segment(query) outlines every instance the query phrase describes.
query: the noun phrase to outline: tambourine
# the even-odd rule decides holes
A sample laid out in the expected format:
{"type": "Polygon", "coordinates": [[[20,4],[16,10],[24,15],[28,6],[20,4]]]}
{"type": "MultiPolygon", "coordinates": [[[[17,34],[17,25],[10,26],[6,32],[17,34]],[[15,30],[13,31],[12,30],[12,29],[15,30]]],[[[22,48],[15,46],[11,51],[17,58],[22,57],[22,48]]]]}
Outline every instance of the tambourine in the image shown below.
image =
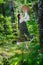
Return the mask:
{"type": "Polygon", "coordinates": [[[23,7],[22,5],[22,10],[24,13],[29,11],[30,9],[28,6],[24,5],[23,7]]]}

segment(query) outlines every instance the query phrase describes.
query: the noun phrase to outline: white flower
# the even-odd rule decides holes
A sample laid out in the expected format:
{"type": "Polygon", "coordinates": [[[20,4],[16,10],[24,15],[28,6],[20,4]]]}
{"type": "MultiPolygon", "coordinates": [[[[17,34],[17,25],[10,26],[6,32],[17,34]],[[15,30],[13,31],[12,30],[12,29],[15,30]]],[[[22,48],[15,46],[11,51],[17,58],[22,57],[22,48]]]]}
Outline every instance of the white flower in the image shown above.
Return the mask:
{"type": "Polygon", "coordinates": [[[17,42],[17,45],[20,45],[20,42],[17,42]]]}

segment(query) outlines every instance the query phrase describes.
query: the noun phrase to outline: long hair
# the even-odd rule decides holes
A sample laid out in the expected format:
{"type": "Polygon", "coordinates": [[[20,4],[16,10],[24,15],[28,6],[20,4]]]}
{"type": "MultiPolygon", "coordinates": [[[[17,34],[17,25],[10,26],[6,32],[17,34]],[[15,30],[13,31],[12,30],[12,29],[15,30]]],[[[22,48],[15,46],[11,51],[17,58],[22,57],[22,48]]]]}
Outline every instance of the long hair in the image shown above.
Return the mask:
{"type": "Polygon", "coordinates": [[[18,14],[18,19],[20,19],[20,14],[18,14]]]}
{"type": "Polygon", "coordinates": [[[19,27],[19,26],[20,14],[18,14],[17,18],[18,16],[18,29],[19,27]]]}

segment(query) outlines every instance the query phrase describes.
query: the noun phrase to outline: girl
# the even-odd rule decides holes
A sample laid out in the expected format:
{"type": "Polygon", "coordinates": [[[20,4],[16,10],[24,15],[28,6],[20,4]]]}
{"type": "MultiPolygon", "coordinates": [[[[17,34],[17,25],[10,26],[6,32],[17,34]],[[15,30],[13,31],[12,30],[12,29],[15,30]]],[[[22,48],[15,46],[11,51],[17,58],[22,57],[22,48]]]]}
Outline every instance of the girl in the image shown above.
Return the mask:
{"type": "MultiPolygon", "coordinates": [[[[30,20],[29,13],[28,15],[27,10],[25,10],[24,14],[24,18],[21,14],[18,14],[18,25],[20,33],[20,37],[19,42],[20,42],[24,41],[23,36],[25,39],[26,42],[25,34],[28,38],[33,39],[33,35],[31,36],[29,32],[27,27],[26,22],[30,20]]],[[[24,10],[23,9],[23,11],[24,11],[24,10]]],[[[18,42],[18,44],[19,44],[19,43],[18,42]]]]}

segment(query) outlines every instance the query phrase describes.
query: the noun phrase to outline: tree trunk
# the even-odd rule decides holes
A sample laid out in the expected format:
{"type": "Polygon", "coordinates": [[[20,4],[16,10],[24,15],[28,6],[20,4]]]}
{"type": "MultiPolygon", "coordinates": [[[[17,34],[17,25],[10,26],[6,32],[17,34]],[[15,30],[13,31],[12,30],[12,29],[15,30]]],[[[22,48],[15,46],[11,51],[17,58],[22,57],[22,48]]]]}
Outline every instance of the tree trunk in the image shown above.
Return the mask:
{"type": "Polygon", "coordinates": [[[3,2],[2,4],[2,13],[5,18],[5,6],[3,2]]]}
{"type": "Polygon", "coordinates": [[[11,22],[14,23],[14,5],[13,1],[9,1],[9,5],[10,11],[11,18],[11,22]]]}
{"type": "Polygon", "coordinates": [[[24,4],[26,5],[27,0],[24,0],[24,4]]]}
{"type": "Polygon", "coordinates": [[[40,36],[39,34],[40,41],[40,44],[43,51],[43,0],[39,0],[38,6],[38,10],[39,18],[39,32],[40,36]]]}

